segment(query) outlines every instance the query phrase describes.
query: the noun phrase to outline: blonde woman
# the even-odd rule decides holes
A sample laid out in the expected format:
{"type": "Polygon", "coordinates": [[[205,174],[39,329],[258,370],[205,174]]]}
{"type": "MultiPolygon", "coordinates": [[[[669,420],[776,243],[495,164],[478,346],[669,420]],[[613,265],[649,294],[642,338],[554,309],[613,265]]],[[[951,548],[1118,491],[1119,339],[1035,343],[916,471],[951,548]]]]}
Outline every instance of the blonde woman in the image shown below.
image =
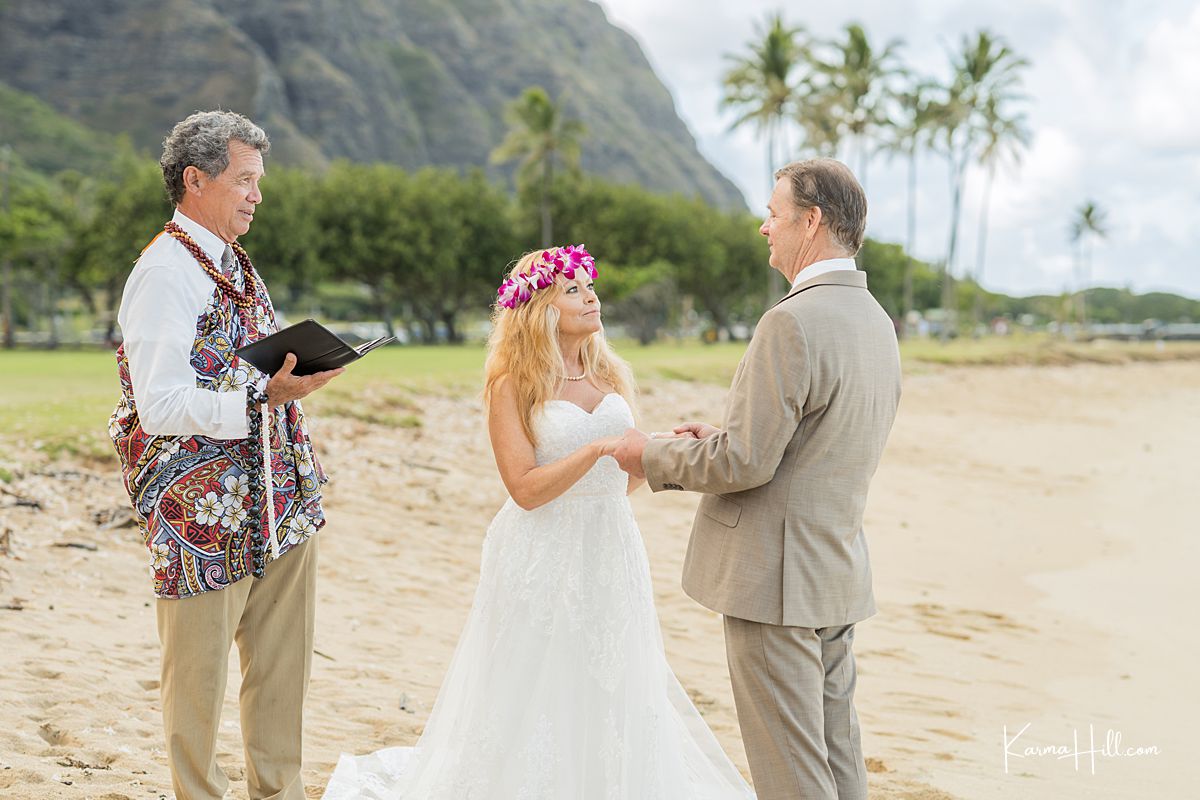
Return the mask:
{"type": "Polygon", "coordinates": [[[579,246],[534,251],[520,259],[498,291],[484,387],[491,441],[499,473],[511,497],[490,524],[483,546],[480,580],[469,617],[424,732],[414,748],[390,748],[365,757],[342,756],[326,790],[325,800],[650,800],[740,800],[754,796],[699,715],[665,661],[646,554],[626,495],[638,486],[610,457],[633,418],[634,385],[630,371],[605,340],[593,258],[579,246]]]}

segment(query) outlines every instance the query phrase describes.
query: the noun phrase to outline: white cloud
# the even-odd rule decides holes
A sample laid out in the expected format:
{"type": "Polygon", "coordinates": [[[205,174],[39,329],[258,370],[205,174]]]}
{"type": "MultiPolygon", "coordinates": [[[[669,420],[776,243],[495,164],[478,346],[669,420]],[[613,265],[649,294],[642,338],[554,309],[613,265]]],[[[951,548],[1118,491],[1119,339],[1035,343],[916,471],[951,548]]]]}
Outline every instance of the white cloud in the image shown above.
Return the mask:
{"type": "Polygon", "coordinates": [[[1131,90],[1132,112],[1128,117],[1133,123],[1135,138],[1145,147],[1194,152],[1200,147],[1200,104],[1195,99],[1200,96],[1200,6],[1196,6],[1185,19],[1165,18],[1157,23],[1139,48],[1141,59],[1133,75],[1131,90]]]}

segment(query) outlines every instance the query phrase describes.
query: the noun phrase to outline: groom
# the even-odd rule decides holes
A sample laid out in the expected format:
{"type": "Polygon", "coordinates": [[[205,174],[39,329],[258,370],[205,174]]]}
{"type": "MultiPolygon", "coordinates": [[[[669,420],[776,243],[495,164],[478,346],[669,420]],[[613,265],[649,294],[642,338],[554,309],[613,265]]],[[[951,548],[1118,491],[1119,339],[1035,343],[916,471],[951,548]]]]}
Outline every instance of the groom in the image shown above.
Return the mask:
{"type": "Polygon", "coordinates": [[[895,416],[900,396],[900,365],[892,321],[867,290],[866,277],[852,261],[863,241],[867,199],[847,166],[827,158],[792,163],[779,170],[761,233],[769,239],[770,265],[792,282],[790,292],[763,315],[729,390],[724,431],[699,422],[675,429],[696,438],[652,439],[635,430],[628,431],[614,457],[631,476],[645,477],[654,492],[666,489],[703,492],[684,565],[683,588],[699,603],[723,614],[729,665],[737,712],[758,800],[867,800],[867,779],[853,697],[856,676],[852,647],[855,623],[875,613],[867,544],[861,525],[867,493],[895,416]]]}

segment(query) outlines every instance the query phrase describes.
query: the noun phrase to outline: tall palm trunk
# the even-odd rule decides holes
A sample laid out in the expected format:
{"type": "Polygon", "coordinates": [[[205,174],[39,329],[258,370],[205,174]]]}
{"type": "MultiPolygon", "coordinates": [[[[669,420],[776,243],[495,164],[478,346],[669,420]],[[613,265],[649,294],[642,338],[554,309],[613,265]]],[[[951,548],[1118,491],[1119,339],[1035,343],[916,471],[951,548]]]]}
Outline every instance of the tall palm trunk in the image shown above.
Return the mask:
{"type": "MultiPolygon", "coordinates": [[[[767,132],[767,173],[769,191],[773,191],[776,180],[774,176],[776,169],[784,165],[776,163],[777,151],[778,123],[769,125],[767,132]]],[[[765,308],[769,308],[784,292],[783,275],[772,267],[768,267],[765,308]]]]}
{"type": "Polygon", "coordinates": [[[1083,277],[1080,289],[1080,323],[1081,327],[1085,327],[1088,321],[1087,312],[1087,302],[1086,295],[1090,281],[1092,252],[1090,236],[1086,236],[1081,244],[1083,255],[1082,263],[1083,265],[1083,277]]]}
{"type": "Polygon", "coordinates": [[[865,195],[868,187],[868,168],[870,159],[869,148],[869,142],[865,132],[858,137],[859,143],[859,179],[865,195]]]}
{"type": "MultiPolygon", "coordinates": [[[[950,221],[949,240],[946,259],[943,267],[942,304],[944,311],[949,315],[955,305],[955,299],[953,267],[957,246],[962,194],[967,164],[967,153],[965,147],[961,158],[952,158],[951,164],[952,198],[950,221]]],[[[949,337],[948,325],[943,323],[940,339],[945,342],[949,337]]]]}
{"type": "Polygon", "coordinates": [[[903,317],[901,327],[902,336],[909,336],[908,317],[913,308],[913,267],[915,255],[917,164],[916,142],[914,138],[909,150],[907,227],[906,244],[906,256],[903,278],[903,298],[902,305],[903,317]]]}
{"type": "Polygon", "coordinates": [[[973,311],[973,322],[977,327],[981,321],[982,313],[983,294],[982,283],[986,256],[990,199],[994,182],[995,166],[994,162],[989,164],[980,214],[980,222],[975,273],[976,290],[973,311]]]}

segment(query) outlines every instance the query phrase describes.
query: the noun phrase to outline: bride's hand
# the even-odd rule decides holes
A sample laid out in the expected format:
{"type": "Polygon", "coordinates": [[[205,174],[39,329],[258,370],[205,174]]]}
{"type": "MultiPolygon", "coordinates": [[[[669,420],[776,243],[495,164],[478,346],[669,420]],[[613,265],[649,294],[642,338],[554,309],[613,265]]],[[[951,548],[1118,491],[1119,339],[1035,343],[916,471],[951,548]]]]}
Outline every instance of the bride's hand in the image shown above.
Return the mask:
{"type": "Polygon", "coordinates": [[[613,456],[617,448],[620,444],[623,438],[622,436],[609,436],[594,441],[592,444],[598,448],[598,458],[606,456],[613,456]]]}

